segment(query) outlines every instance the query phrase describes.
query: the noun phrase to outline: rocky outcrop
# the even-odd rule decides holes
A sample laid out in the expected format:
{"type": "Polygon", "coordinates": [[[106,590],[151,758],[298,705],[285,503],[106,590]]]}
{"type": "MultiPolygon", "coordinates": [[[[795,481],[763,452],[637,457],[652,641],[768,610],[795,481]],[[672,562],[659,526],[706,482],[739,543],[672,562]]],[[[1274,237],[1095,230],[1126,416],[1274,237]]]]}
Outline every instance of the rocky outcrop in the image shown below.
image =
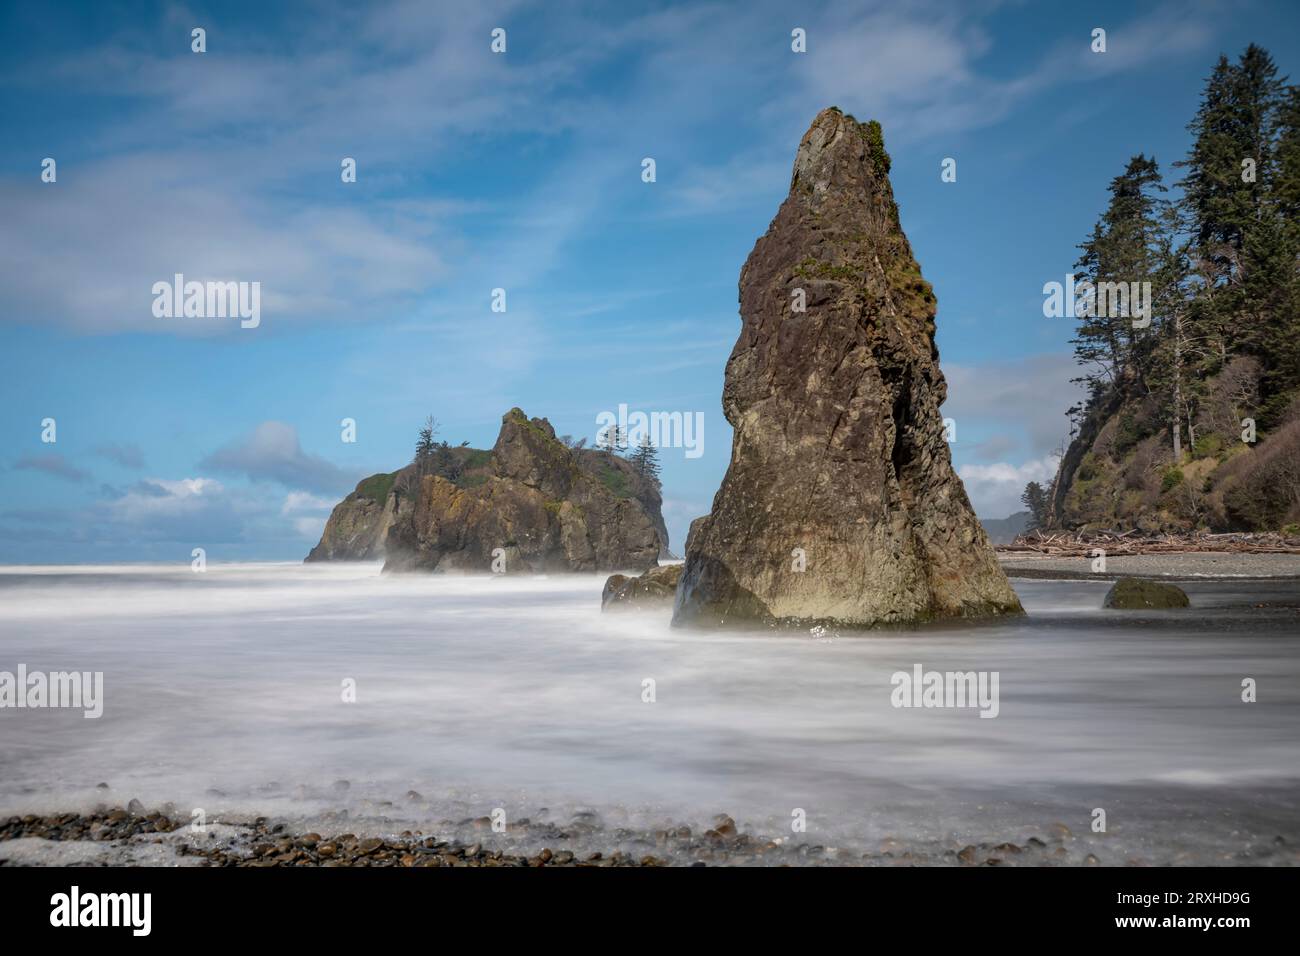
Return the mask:
{"type": "Polygon", "coordinates": [[[682,570],[682,564],[670,564],[653,568],[636,577],[615,574],[608,578],[603,589],[601,607],[603,611],[640,610],[658,610],[672,607],[682,570]]]}
{"type": "Polygon", "coordinates": [[[1176,456],[1166,410],[1151,392],[1125,400],[1115,388],[1103,394],[1089,408],[1059,465],[1051,490],[1049,529],[1085,532],[1134,530],[1147,534],[1184,533],[1201,529],[1217,532],[1281,530],[1300,521],[1300,395],[1278,414],[1267,429],[1247,430],[1243,424],[1257,414],[1262,368],[1256,360],[1238,357],[1203,382],[1191,439],[1180,422],[1181,442],[1176,456]]]}
{"type": "Polygon", "coordinates": [[[387,559],[386,570],[458,570],[487,572],[497,556],[507,572],[639,570],[654,566],[658,557],[669,554],[658,484],[641,478],[627,459],[594,449],[571,449],[558,440],[546,419],[529,419],[517,408],[506,414],[495,446],[490,450],[444,446],[422,476],[414,465],[366,479],[332,511],[319,544],[308,554],[307,561],[387,559]]]}
{"type": "Polygon", "coordinates": [[[639,498],[629,463],[603,452],[570,449],[560,442],[546,419],[530,419],[517,407],[506,414],[486,468],[471,481],[455,482],[439,475],[425,475],[412,484],[410,508],[387,530],[385,570],[435,570],[524,572],[642,570],[654,566],[664,543],[657,528],[663,519],[651,515],[639,498]]]}
{"type": "Polygon", "coordinates": [[[939,408],[946,394],[934,339],[935,298],[921,274],[900,224],[879,124],[859,122],[835,109],[820,112],[798,148],[789,195],[740,272],[741,333],[726,368],[722,408],[734,431],[731,462],[710,514],[692,524],[674,612],[674,625],[833,623],[848,627],[1022,611],[953,470],[939,408]]]}
{"type": "Polygon", "coordinates": [[[335,507],[328,520],[319,543],[314,547],[305,560],[309,562],[330,561],[357,561],[376,560],[384,556],[386,536],[399,511],[400,499],[392,490],[398,473],[374,475],[361,481],[353,492],[335,507]]]}

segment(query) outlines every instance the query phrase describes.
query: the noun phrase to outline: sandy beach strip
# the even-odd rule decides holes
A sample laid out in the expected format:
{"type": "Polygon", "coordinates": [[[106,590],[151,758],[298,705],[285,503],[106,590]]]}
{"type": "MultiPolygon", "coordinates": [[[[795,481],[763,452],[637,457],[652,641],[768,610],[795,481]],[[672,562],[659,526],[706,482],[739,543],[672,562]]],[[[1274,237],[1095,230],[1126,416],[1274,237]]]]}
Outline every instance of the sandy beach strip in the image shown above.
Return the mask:
{"type": "Polygon", "coordinates": [[[1105,571],[1094,571],[1092,558],[1028,554],[1021,552],[999,552],[998,557],[1002,567],[1009,577],[1040,578],[1104,578],[1137,577],[1178,579],[1213,578],[1256,579],[1300,579],[1300,554],[1208,552],[1106,556],[1105,571]]]}

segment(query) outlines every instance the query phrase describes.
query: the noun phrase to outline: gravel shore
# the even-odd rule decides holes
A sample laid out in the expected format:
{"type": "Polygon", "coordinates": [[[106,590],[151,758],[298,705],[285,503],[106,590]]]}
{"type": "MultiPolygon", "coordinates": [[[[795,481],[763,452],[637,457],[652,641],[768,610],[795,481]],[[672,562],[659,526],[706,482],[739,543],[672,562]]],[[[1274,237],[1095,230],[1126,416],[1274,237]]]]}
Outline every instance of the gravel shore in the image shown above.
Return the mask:
{"type": "Polygon", "coordinates": [[[1085,557],[1059,557],[1018,553],[999,552],[998,557],[1005,572],[1011,577],[1110,579],[1122,577],[1179,578],[1300,579],[1300,554],[1197,552],[1173,554],[1120,555],[1106,557],[1106,572],[1092,572],[1092,559],[1085,557]]]}
{"type": "MultiPolygon", "coordinates": [[[[211,824],[198,832],[180,818],[136,806],[77,813],[13,816],[0,823],[0,866],[49,865],[96,866],[375,867],[606,867],[719,866],[1115,866],[1177,865],[1192,862],[1186,850],[1155,857],[1116,857],[1060,822],[1033,827],[1013,840],[967,844],[954,840],[908,842],[890,837],[870,852],[851,851],[797,838],[761,838],[744,831],[729,815],[719,814],[702,833],[683,826],[654,830],[606,830],[580,814],[567,825],[521,820],[511,824],[503,835],[492,832],[490,820],[444,821],[446,833],[464,830],[467,825],[484,833],[481,841],[469,842],[413,831],[367,836],[352,832],[301,831],[263,817],[236,823],[211,824]],[[493,846],[496,841],[535,848],[524,851],[493,846]],[[615,848],[602,851],[590,849],[599,843],[615,848]]],[[[1219,858],[1220,865],[1298,865],[1300,853],[1285,837],[1258,837],[1219,858]]]]}

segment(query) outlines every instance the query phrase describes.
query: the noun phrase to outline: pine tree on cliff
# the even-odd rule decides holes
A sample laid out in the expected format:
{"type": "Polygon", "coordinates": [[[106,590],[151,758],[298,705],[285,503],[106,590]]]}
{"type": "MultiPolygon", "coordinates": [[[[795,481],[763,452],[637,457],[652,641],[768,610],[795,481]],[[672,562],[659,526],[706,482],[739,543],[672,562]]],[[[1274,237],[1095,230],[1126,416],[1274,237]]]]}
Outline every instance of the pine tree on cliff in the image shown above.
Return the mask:
{"type": "Polygon", "coordinates": [[[1285,87],[1268,52],[1252,43],[1234,65],[1222,55],[1207,83],[1200,108],[1188,128],[1195,138],[1190,154],[1179,166],[1185,168],[1183,207],[1192,228],[1192,265],[1200,280],[1193,318],[1214,341],[1221,366],[1234,350],[1260,351],[1262,330],[1271,322],[1264,311],[1270,298],[1270,284],[1276,277],[1269,268],[1259,269],[1276,251],[1276,224],[1270,196],[1274,180],[1275,135],[1285,87]]]}
{"type": "Polygon", "coordinates": [[[658,488],[660,481],[660,468],[657,449],[646,434],[642,439],[640,443],[629,458],[638,476],[652,483],[658,488]]]}
{"type": "Polygon", "coordinates": [[[1222,55],[1207,83],[1200,108],[1188,128],[1195,138],[1188,159],[1178,164],[1189,171],[1182,182],[1184,202],[1194,224],[1197,248],[1219,267],[1221,274],[1231,278],[1242,267],[1241,254],[1246,238],[1261,218],[1266,192],[1258,187],[1267,184],[1273,160],[1272,131],[1283,86],[1276,76],[1276,67],[1268,53],[1252,43],[1234,66],[1222,55]],[[1247,161],[1254,164],[1253,177],[1247,161]]]}
{"type": "MultiPolygon", "coordinates": [[[[1100,321],[1093,315],[1079,316],[1079,325],[1075,338],[1071,340],[1076,361],[1081,366],[1090,370],[1074,381],[1086,383],[1093,394],[1098,396],[1117,380],[1117,372],[1122,360],[1119,340],[1110,321],[1100,321]]],[[[1100,220],[1094,226],[1090,238],[1080,245],[1081,254],[1074,267],[1083,270],[1081,276],[1093,281],[1100,271],[1098,250],[1105,242],[1100,220]]]]}
{"type": "Polygon", "coordinates": [[[418,433],[414,459],[417,474],[421,477],[429,472],[436,446],[435,437],[439,429],[435,418],[429,415],[418,433]]]}
{"type": "Polygon", "coordinates": [[[599,434],[597,440],[597,449],[605,452],[611,455],[626,448],[628,439],[618,424],[611,424],[599,434]]]}
{"type": "Polygon", "coordinates": [[[1277,135],[1270,172],[1266,215],[1247,247],[1247,257],[1254,267],[1242,288],[1243,310],[1256,318],[1249,349],[1263,360],[1265,367],[1262,388],[1265,399],[1264,419],[1267,426],[1280,417],[1300,383],[1300,269],[1296,269],[1300,253],[1300,87],[1292,86],[1279,101],[1275,124],[1277,135]]]}
{"type": "MultiPolygon", "coordinates": [[[[1096,291],[1111,283],[1121,283],[1126,291],[1134,283],[1150,282],[1160,253],[1166,201],[1159,196],[1165,191],[1156,161],[1141,154],[1131,158],[1124,172],[1111,181],[1109,206],[1081,247],[1082,254],[1076,265],[1096,291]]],[[[1082,378],[1091,385],[1110,383],[1125,395],[1145,393],[1155,337],[1151,330],[1159,326],[1154,316],[1138,317],[1139,302],[1114,299],[1098,291],[1091,306],[1079,319],[1079,328],[1073,341],[1077,362],[1098,369],[1082,378]],[[1144,318],[1152,321],[1143,328],[1144,318]]]]}

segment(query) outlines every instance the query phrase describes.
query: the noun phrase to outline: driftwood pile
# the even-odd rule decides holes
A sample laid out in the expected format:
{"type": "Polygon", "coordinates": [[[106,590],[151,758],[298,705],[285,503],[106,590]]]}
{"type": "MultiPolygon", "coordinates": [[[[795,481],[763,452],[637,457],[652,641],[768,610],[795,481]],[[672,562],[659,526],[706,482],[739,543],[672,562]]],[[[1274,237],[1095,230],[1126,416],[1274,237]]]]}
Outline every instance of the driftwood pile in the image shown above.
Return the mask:
{"type": "Polygon", "coordinates": [[[1300,554],[1300,537],[1283,535],[1277,532],[1236,532],[1218,533],[1198,532],[1149,534],[1134,530],[1122,532],[1106,530],[1093,532],[1047,531],[1036,529],[1019,535],[1011,544],[995,545],[995,551],[1006,553],[1038,554],[1067,557],[1086,557],[1099,548],[1108,555],[1171,554],[1200,552],[1300,554]]]}

